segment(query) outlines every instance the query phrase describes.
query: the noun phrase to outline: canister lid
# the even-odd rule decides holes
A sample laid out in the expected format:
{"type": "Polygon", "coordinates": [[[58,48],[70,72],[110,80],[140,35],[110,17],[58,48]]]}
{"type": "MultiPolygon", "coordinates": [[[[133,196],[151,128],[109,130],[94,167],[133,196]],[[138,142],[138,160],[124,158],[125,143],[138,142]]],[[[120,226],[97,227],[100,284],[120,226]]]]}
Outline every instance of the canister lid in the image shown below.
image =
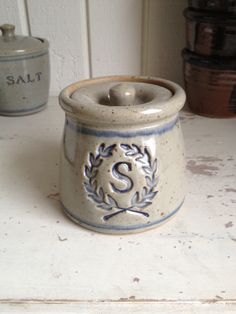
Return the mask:
{"type": "Polygon", "coordinates": [[[195,10],[191,8],[187,8],[183,11],[183,16],[184,14],[185,18],[194,22],[205,23],[215,24],[219,24],[223,26],[235,26],[236,24],[236,20],[234,15],[222,12],[221,13],[217,12],[206,12],[198,10],[195,10]]]}
{"type": "Polygon", "coordinates": [[[236,11],[236,0],[188,0],[188,3],[189,7],[200,10],[209,11],[215,11],[220,13],[221,14],[225,12],[230,13],[235,13],[236,11]]]}
{"type": "Polygon", "coordinates": [[[170,90],[164,87],[146,83],[142,82],[123,82],[122,80],[120,81],[103,82],[79,88],[71,95],[71,98],[78,101],[81,105],[83,104],[113,106],[134,106],[141,105],[146,103],[155,102],[160,104],[165,101],[171,98],[172,94],[170,90]]]}
{"type": "Polygon", "coordinates": [[[15,26],[10,24],[5,24],[0,26],[0,30],[2,31],[2,36],[0,36],[0,57],[7,57],[23,55],[28,54],[32,54],[38,52],[39,52],[48,48],[48,41],[44,39],[27,36],[15,35],[15,26]]]}
{"type": "Polygon", "coordinates": [[[122,76],[113,76],[111,77],[103,77],[90,80],[81,81],[66,88],[60,93],[60,104],[64,110],[75,115],[80,120],[86,122],[106,123],[121,124],[137,124],[155,121],[165,117],[175,115],[183,107],[185,100],[185,94],[181,87],[174,83],[163,79],[144,77],[122,76]]]}

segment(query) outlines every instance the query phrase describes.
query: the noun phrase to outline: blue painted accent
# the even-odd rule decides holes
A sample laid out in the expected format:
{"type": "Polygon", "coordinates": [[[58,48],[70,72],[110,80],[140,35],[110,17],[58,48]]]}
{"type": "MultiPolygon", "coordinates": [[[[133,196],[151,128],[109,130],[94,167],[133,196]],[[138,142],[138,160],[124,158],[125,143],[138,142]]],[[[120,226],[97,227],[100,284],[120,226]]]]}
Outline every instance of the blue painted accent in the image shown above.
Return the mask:
{"type": "Polygon", "coordinates": [[[163,126],[152,129],[146,129],[129,132],[123,132],[107,130],[96,130],[92,129],[82,126],[78,125],[74,122],[68,119],[66,119],[66,125],[70,127],[72,129],[81,134],[99,137],[103,137],[112,138],[116,137],[125,138],[131,138],[140,136],[144,136],[161,135],[172,130],[175,126],[179,120],[179,117],[176,117],[175,119],[168,123],[167,123],[163,126]]]}
{"type": "Polygon", "coordinates": [[[183,200],[179,206],[173,211],[168,215],[164,217],[163,218],[148,224],[149,223],[137,225],[124,227],[125,226],[114,226],[106,225],[92,224],[89,222],[79,218],[80,217],[77,217],[73,214],[62,204],[62,208],[63,207],[65,212],[66,212],[76,221],[80,224],[82,224],[86,226],[96,228],[101,230],[108,230],[125,231],[129,231],[143,229],[160,224],[166,220],[170,218],[176,214],[183,204],[184,200],[183,200]]]}
{"type": "Polygon", "coordinates": [[[25,55],[20,56],[16,58],[12,57],[6,57],[6,58],[2,56],[0,59],[0,62],[6,62],[19,61],[31,59],[34,59],[45,55],[48,54],[48,51],[47,51],[43,53],[42,54],[29,56],[25,55]]]}
{"type": "Polygon", "coordinates": [[[9,110],[0,110],[0,114],[11,114],[13,115],[19,113],[25,113],[23,112],[28,113],[33,112],[38,109],[43,108],[45,105],[46,107],[47,102],[45,102],[45,103],[33,108],[29,109],[11,110],[13,111],[9,110]]]}

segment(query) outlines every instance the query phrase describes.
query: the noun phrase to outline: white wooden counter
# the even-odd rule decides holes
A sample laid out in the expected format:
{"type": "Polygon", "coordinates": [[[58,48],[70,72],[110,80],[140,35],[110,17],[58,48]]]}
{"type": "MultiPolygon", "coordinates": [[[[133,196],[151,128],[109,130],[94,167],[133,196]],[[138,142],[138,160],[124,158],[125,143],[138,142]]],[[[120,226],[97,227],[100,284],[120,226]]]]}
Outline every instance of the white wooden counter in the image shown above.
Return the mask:
{"type": "Polygon", "coordinates": [[[182,123],[186,147],[188,191],[183,208],[173,220],[158,229],[135,235],[123,236],[113,236],[98,234],[81,228],[67,218],[63,213],[58,200],[58,170],[59,148],[64,122],[64,114],[57,104],[57,99],[53,98],[45,111],[34,115],[17,118],[0,117],[0,313],[105,313],[236,313],[236,119],[210,119],[196,116],[190,113],[182,113],[182,123]]]}

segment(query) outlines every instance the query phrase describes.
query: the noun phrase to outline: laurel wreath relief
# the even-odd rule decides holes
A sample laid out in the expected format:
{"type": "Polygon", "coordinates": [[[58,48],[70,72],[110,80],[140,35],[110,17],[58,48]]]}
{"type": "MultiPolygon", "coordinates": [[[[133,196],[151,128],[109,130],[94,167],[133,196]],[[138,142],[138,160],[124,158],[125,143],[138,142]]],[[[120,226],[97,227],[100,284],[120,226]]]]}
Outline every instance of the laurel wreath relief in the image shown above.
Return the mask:
{"type": "Polygon", "coordinates": [[[101,164],[102,164],[103,160],[112,156],[113,152],[117,145],[115,144],[106,147],[104,143],[99,146],[98,151],[94,156],[93,152],[89,154],[89,163],[84,168],[86,180],[84,183],[84,187],[88,193],[88,197],[96,203],[97,207],[109,211],[116,208],[118,210],[103,217],[105,221],[123,212],[132,212],[146,217],[150,217],[148,213],[142,210],[153,203],[151,202],[158,192],[155,191],[158,181],[156,176],[157,168],[157,158],[153,162],[146,146],[142,152],[141,148],[134,144],[129,145],[127,144],[120,144],[120,148],[124,151],[124,155],[130,157],[134,158],[135,161],[141,164],[145,176],[146,184],[141,191],[136,191],[132,197],[130,202],[130,206],[126,208],[120,207],[117,201],[110,195],[105,193],[102,187],[99,186],[96,178],[101,164]]]}

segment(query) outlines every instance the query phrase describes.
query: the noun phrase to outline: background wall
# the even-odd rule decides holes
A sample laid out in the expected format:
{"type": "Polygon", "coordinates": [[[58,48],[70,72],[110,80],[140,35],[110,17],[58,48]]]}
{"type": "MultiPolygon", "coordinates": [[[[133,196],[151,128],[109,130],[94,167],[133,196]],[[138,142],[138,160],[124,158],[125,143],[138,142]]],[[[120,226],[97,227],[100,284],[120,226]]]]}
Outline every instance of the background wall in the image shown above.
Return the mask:
{"type": "Polygon", "coordinates": [[[187,0],[0,0],[0,24],[7,23],[12,23],[16,25],[16,30],[18,34],[32,35],[47,38],[50,42],[51,66],[51,95],[57,95],[62,88],[75,81],[91,77],[112,74],[138,74],[158,76],[182,83],[182,62],[180,53],[185,44],[184,19],[181,12],[187,5],[187,0]]]}

